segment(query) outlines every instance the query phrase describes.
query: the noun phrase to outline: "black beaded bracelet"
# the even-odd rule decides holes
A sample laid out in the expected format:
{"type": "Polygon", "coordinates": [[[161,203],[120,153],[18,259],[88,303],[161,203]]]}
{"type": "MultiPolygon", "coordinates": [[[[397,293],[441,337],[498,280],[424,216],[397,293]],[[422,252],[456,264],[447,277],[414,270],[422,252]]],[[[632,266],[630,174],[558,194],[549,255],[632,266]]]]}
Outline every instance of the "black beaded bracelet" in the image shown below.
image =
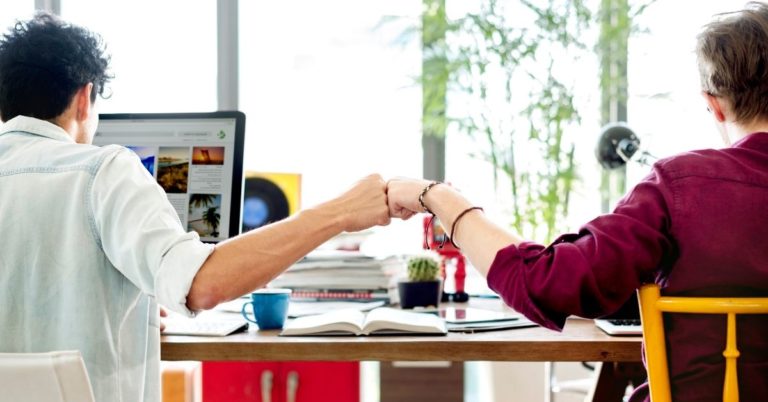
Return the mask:
{"type": "Polygon", "coordinates": [[[477,210],[484,211],[482,207],[477,206],[473,206],[464,210],[457,216],[453,222],[451,229],[450,235],[450,239],[451,243],[456,249],[460,249],[458,245],[454,242],[454,236],[458,221],[467,213],[473,210],[477,210]]]}
{"type": "Polygon", "coordinates": [[[420,205],[424,210],[424,211],[433,215],[435,214],[425,205],[424,201],[424,197],[429,190],[436,185],[441,184],[443,183],[440,181],[434,181],[425,186],[424,188],[419,195],[418,200],[420,204],[420,205]]]}

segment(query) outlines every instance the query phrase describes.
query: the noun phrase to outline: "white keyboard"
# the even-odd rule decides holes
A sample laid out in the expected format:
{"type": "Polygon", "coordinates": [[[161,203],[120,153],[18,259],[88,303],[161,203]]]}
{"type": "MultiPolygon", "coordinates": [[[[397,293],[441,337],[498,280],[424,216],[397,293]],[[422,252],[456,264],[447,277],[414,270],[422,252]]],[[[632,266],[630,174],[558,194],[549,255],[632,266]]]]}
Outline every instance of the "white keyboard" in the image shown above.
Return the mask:
{"type": "Polygon", "coordinates": [[[595,319],[594,321],[597,326],[609,335],[642,335],[642,327],[640,319],[595,319]]]}
{"type": "Polygon", "coordinates": [[[162,334],[167,335],[209,336],[226,336],[233,333],[244,330],[248,328],[248,323],[241,320],[207,320],[179,318],[164,320],[166,327],[162,334]]]}

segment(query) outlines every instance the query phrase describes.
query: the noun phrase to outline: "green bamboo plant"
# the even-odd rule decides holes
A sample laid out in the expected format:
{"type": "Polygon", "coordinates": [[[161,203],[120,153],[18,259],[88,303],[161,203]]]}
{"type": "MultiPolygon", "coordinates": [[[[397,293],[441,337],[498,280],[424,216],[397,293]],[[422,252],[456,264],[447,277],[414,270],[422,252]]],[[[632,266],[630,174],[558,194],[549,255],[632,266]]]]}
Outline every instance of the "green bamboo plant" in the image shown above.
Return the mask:
{"type": "Polygon", "coordinates": [[[587,27],[592,17],[583,0],[565,1],[549,1],[543,7],[526,0],[514,2],[523,12],[518,17],[535,16],[535,24],[526,26],[505,8],[513,1],[481,0],[477,11],[454,20],[446,19],[444,0],[425,0],[423,21],[424,55],[422,82],[424,90],[424,135],[433,135],[449,124],[455,124],[458,130],[474,139],[482,147],[473,156],[490,162],[496,188],[507,187],[511,190],[512,225],[516,231],[532,238],[550,239],[567,213],[568,200],[576,177],[574,159],[574,139],[565,137],[565,127],[580,120],[574,105],[572,91],[557,75],[553,67],[558,61],[554,55],[563,50],[567,54],[587,47],[578,40],[581,31],[587,27]],[[466,108],[450,108],[457,112],[446,114],[446,92],[470,106],[466,108]],[[519,162],[521,152],[529,153],[533,149],[541,155],[539,164],[523,164],[519,162]],[[530,83],[526,89],[516,87],[520,79],[528,79],[530,83]],[[520,129],[519,121],[525,121],[529,129],[520,129]],[[517,106],[523,98],[531,100],[521,107],[517,106]]]}
{"type": "MultiPolygon", "coordinates": [[[[627,0],[603,0],[597,13],[589,10],[587,0],[478,0],[476,10],[456,19],[447,18],[445,0],[424,0],[424,12],[422,16],[423,66],[421,81],[423,92],[423,136],[442,136],[451,125],[475,141],[481,150],[471,155],[490,163],[497,192],[509,190],[511,202],[511,226],[526,238],[549,241],[562,230],[574,184],[578,179],[574,157],[577,140],[567,129],[580,122],[580,115],[575,105],[572,84],[567,79],[571,71],[561,67],[573,64],[597,48],[598,55],[604,56],[606,47],[618,42],[626,55],[626,40],[631,20],[645,9],[647,3],[628,14],[625,8],[616,9],[615,3],[627,4],[627,0]],[[597,21],[601,21],[599,45],[582,42],[583,34],[597,21]],[[606,9],[626,14],[626,18],[612,19],[606,27],[606,9]],[[447,108],[448,97],[464,106],[447,108]]],[[[626,72],[621,78],[607,75],[609,70],[603,64],[600,87],[626,89],[626,72]]]]}

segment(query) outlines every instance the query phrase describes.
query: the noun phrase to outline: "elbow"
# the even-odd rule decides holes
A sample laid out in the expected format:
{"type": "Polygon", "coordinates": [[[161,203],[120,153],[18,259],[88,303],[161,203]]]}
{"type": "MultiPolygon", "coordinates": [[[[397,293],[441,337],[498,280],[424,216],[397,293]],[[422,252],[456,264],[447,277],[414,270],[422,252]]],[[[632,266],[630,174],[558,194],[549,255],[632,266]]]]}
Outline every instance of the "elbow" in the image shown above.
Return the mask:
{"type": "Polygon", "coordinates": [[[186,303],[188,308],[193,311],[210,310],[225,300],[224,296],[217,286],[211,284],[199,283],[196,277],[188,294],[186,303]]]}

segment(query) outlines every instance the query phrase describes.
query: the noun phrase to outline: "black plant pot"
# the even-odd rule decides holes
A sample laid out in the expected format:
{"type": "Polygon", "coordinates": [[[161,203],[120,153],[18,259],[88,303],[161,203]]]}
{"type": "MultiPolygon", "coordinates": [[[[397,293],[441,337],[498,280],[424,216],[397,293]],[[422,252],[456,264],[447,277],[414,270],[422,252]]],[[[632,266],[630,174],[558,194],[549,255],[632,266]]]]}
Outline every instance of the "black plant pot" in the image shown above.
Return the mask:
{"type": "Polygon", "coordinates": [[[398,282],[398,289],[401,309],[411,309],[415,307],[424,307],[433,306],[437,307],[441,296],[441,280],[433,280],[435,281],[412,282],[398,282]]]}

